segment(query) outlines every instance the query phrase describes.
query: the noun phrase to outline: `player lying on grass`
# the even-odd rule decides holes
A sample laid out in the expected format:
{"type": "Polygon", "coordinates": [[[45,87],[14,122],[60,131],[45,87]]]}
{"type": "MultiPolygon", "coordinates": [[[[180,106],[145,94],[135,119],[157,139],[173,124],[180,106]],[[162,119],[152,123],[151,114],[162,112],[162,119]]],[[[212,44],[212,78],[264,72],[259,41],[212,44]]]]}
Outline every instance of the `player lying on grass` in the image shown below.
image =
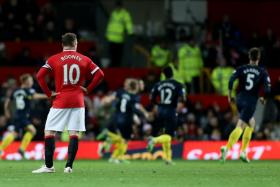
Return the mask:
{"type": "Polygon", "coordinates": [[[153,87],[151,95],[151,100],[154,105],[155,117],[155,125],[153,128],[153,134],[157,134],[159,133],[162,135],[155,137],[150,137],[148,141],[147,149],[151,152],[153,149],[155,144],[161,143],[164,155],[163,159],[165,160],[166,164],[172,164],[172,153],[171,144],[172,138],[176,129],[177,119],[176,109],[178,102],[185,102],[186,98],[185,91],[182,84],[173,79],[173,73],[171,67],[167,67],[162,70],[167,80],[160,81],[153,87]]]}
{"type": "Polygon", "coordinates": [[[29,74],[23,74],[20,78],[21,86],[12,93],[11,97],[6,99],[4,105],[5,115],[7,119],[11,119],[10,105],[14,101],[16,110],[12,119],[11,125],[15,128],[5,136],[0,147],[0,156],[2,155],[4,150],[14,141],[22,131],[25,131],[21,144],[18,151],[24,159],[24,153],[27,147],[36,133],[36,129],[31,122],[31,99],[47,99],[47,95],[43,94],[36,93],[34,89],[32,89],[33,83],[33,77],[29,74]]]}
{"type": "Polygon", "coordinates": [[[131,138],[132,130],[132,124],[138,121],[136,115],[143,115],[148,118],[148,113],[140,103],[139,104],[140,100],[137,94],[140,90],[139,85],[139,81],[135,79],[126,79],[124,85],[124,89],[119,90],[111,96],[104,98],[108,104],[114,103],[116,110],[113,115],[110,123],[107,130],[106,129],[96,138],[100,140],[106,138],[106,140],[103,144],[103,147],[108,151],[112,144],[115,148],[113,152],[109,161],[115,163],[126,162],[124,156],[127,150],[127,141],[131,138]]]}
{"type": "MultiPolygon", "coordinates": [[[[267,96],[270,92],[270,80],[269,76],[267,72],[264,68],[258,66],[261,56],[261,52],[259,48],[252,48],[249,52],[249,64],[240,67],[236,69],[230,79],[229,84],[229,93],[228,98],[230,103],[235,103],[235,100],[232,96],[232,92],[233,84],[236,79],[239,79],[239,90],[237,96],[236,103],[238,111],[240,116],[235,129],[231,133],[229,137],[227,145],[221,147],[221,161],[225,162],[228,152],[239,139],[243,132],[242,143],[240,157],[241,160],[248,163],[249,161],[247,155],[246,150],[249,144],[255,125],[255,120],[252,114],[254,114],[259,96],[259,92],[262,84],[264,86],[265,96],[267,96]]],[[[260,101],[264,104],[265,101],[263,97],[260,97],[260,101]]]]}
{"type": "Polygon", "coordinates": [[[61,132],[67,129],[69,133],[70,139],[68,147],[68,158],[64,170],[65,173],[71,173],[76,154],[78,150],[78,137],[79,133],[85,131],[85,117],[84,94],[89,94],[102,80],[104,76],[103,71],[98,66],[93,63],[91,59],[77,52],[77,36],[73,33],[67,33],[62,36],[62,41],[63,51],[49,58],[44,66],[39,71],[37,74],[37,78],[40,86],[47,96],[53,99],[52,106],[48,115],[45,127],[45,165],[36,170],[32,171],[32,173],[52,173],[56,171],[53,165],[53,159],[55,148],[55,138],[56,132],[61,132]],[[50,91],[45,79],[50,73],[54,76],[56,92],[50,91]],[[83,86],[86,81],[90,82],[85,89],[83,86]]]}

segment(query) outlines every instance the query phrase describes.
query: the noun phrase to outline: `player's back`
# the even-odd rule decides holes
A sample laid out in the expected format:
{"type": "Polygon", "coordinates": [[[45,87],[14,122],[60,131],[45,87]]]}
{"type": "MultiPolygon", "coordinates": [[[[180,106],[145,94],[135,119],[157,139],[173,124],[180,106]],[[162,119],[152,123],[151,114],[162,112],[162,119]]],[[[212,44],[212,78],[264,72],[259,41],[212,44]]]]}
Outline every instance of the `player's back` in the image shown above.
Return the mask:
{"type": "Polygon", "coordinates": [[[73,108],[84,107],[84,100],[83,95],[84,95],[83,91],[80,86],[84,84],[98,68],[89,58],[75,51],[71,50],[66,50],[53,56],[49,58],[45,66],[50,66],[46,68],[52,69],[51,70],[55,80],[55,88],[57,93],[60,93],[56,97],[53,104],[53,108],[73,108]]]}
{"type": "Polygon", "coordinates": [[[19,88],[15,90],[14,91],[12,94],[10,99],[14,102],[15,106],[15,114],[14,118],[18,119],[21,118],[28,118],[30,115],[31,106],[30,101],[31,103],[32,96],[34,93],[35,92],[34,89],[28,88],[19,88]]]}
{"type": "Polygon", "coordinates": [[[184,91],[183,87],[180,83],[173,79],[166,79],[168,80],[161,81],[156,84],[152,90],[152,100],[155,101],[159,96],[159,100],[157,103],[159,107],[170,108],[168,109],[173,109],[175,110],[180,97],[184,97],[185,92],[184,91]]]}
{"type": "Polygon", "coordinates": [[[118,90],[116,94],[117,101],[116,105],[116,109],[117,115],[128,117],[130,118],[130,117],[132,118],[134,112],[134,108],[137,101],[136,100],[136,95],[130,93],[125,90],[121,90],[123,89],[119,90],[118,90]]]}
{"type": "Polygon", "coordinates": [[[261,88],[262,85],[267,86],[270,84],[270,81],[267,73],[264,68],[255,65],[247,64],[249,65],[244,65],[238,68],[237,69],[234,73],[233,76],[237,76],[236,77],[239,81],[239,87],[238,91],[239,95],[250,96],[248,97],[258,98],[259,92],[261,88]]]}

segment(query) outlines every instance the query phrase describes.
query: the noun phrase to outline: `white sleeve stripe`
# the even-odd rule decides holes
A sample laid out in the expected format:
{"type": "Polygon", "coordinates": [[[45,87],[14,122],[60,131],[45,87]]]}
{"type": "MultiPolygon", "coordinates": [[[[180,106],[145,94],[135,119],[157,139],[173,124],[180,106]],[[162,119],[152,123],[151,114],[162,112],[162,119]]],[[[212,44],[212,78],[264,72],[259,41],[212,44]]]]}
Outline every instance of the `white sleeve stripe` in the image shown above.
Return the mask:
{"type": "Polygon", "coordinates": [[[98,69],[99,71],[99,67],[96,67],[91,73],[93,75],[98,69]]]}
{"type": "Polygon", "coordinates": [[[48,64],[46,64],[42,66],[45,68],[52,69],[48,64]]]}

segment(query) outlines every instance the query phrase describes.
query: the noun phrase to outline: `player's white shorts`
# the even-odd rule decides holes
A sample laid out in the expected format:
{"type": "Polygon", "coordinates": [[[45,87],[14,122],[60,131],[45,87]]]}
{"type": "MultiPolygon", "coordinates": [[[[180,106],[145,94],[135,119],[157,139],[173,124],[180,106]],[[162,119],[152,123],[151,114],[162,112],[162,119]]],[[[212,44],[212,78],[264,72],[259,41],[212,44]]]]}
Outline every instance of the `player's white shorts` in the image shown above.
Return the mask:
{"type": "Polygon", "coordinates": [[[45,126],[45,130],[56,131],[61,131],[61,132],[65,130],[76,131],[86,131],[85,126],[85,108],[67,108],[65,109],[51,108],[47,117],[46,125],[45,126]]]}

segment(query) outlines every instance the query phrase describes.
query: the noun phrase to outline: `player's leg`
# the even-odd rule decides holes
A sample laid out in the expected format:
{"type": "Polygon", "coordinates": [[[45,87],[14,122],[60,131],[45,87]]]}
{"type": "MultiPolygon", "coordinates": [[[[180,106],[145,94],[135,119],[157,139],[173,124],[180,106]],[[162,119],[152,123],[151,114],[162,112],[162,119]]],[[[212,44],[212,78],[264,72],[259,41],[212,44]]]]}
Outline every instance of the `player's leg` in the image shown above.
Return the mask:
{"type": "Polygon", "coordinates": [[[70,110],[70,112],[67,130],[68,128],[70,139],[68,146],[68,157],[67,162],[65,166],[64,172],[67,173],[71,173],[72,171],[74,161],[78,150],[79,136],[79,132],[83,132],[86,130],[85,127],[85,108],[73,108],[68,110],[70,110]]]}
{"type": "Polygon", "coordinates": [[[53,165],[53,157],[55,149],[55,137],[56,131],[46,130],[45,131],[45,161],[45,165],[44,165],[38,169],[37,170],[33,170],[32,173],[54,173],[55,171],[55,169],[53,165]]]}
{"type": "Polygon", "coordinates": [[[249,159],[247,158],[247,154],[246,150],[248,146],[252,136],[255,126],[255,119],[253,118],[251,118],[249,122],[249,126],[246,127],[243,134],[242,138],[242,142],[240,158],[241,160],[247,163],[249,162],[249,159]]]}
{"type": "Polygon", "coordinates": [[[69,122],[71,114],[69,110],[70,109],[59,109],[51,108],[46,121],[45,130],[45,165],[40,168],[36,170],[33,170],[32,173],[51,173],[55,172],[55,170],[53,164],[53,159],[55,148],[55,135],[57,131],[59,132],[63,132],[65,128],[65,124],[69,122]]]}
{"type": "Polygon", "coordinates": [[[172,156],[171,141],[171,137],[170,135],[170,140],[165,142],[165,143],[162,144],[164,155],[164,159],[167,165],[168,164],[172,164],[172,156]]]}
{"type": "Polygon", "coordinates": [[[226,160],[227,153],[229,149],[230,150],[233,146],[239,139],[242,133],[244,128],[245,128],[246,124],[243,120],[239,119],[237,123],[236,127],[231,133],[228,139],[228,141],[226,145],[227,146],[222,146],[221,149],[221,161],[225,162],[224,161],[226,160]]]}
{"type": "Polygon", "coordinates": [[[53,166],[53,159],[55,148],[55,136],[56,132],[55,131],[51,131],[47,130],[45,132],[45,164],[47,168],[52,168],[53,166]]]}
{"type": "Polygon", "coordinates": [[[123,123],[118,124],[118,131],[121,135],[122,139],[120,142],[120,150],[119,160],[123,163],[129,163],[125,158],[125,153],[126,155],[128,145],[127,144],[128,140],[131,138],[132,130],[132,126],[133,121],[129,120],[124,120],[124,123],[123,123]]]}
{"type": "Polygon", "coordinates": [[[125,140],[124,139],[121,143],[120,150],[119,160],[123,163],[130,163],[127,159],[126,161],[125,155],[127,151],[128,145],[127,141],[125,140]]]}
{"type": "Polygon", "coordinates": [[[69,131],[70,141],[69,139],[68,150],[68,157],[65,168],[64,172],[69,173],[71,173],[72,172],[73,164],[74,161],[78,150],[79,132],[77,131],[69,131]]]}
{"type": "Polygon", "coordinates": [[[119,159],[121,152],[121,142],[116,142],[114,145],[114,149],[109,160],[110,163],[120,163],[119,159]]]}
{"type": "Polygon", "coordinates": [[[11,132],[10,132],[6,135],[2,141],[1,145],[0,146],[0,157],[2,156],[3,152],[14,140],[17,136],[17,132],[13,131],[11,132]]]}
{"type": "Polygon", "coordinates": [[[33,138],[36,134],[36,128],[31,124],[29,125],[27,125],[26,130],[26,131],[21,142],[21,143],[20,147],[18,151],[23,157],[24,155],[24,153],[27,147],[30,143],[33,138]]]}

